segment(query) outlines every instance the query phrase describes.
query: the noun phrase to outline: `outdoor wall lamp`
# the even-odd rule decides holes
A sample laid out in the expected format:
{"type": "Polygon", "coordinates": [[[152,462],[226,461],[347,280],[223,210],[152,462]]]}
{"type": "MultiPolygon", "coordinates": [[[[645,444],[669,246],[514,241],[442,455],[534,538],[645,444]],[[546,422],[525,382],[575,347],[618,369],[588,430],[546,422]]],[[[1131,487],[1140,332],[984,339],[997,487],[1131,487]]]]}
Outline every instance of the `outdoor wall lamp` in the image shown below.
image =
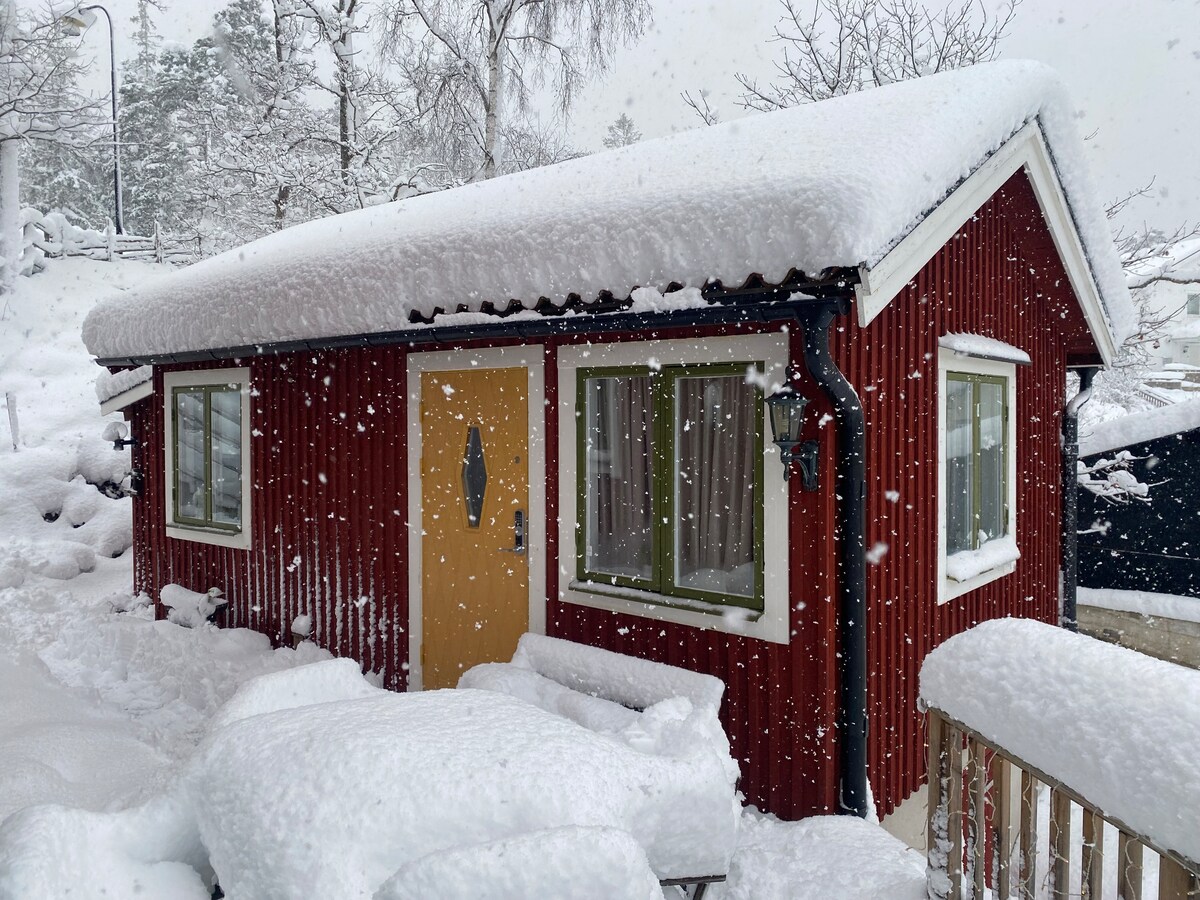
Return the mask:
{"type": "Polygon", "coordinates": [[[126,424],[119,422],[110,422],[106,427],[103,433],[102,439],[113,443],[114,450],[118,451],[122,450],[126,447],[138,446],[140,442],[134,437],[126,437],[128,430],[126,424]]]}
{"type": "Polygon", "coordinates": [[[769,411],[774,443],[779,447],[784,470],[785,480],[789,479],[793,464],[798,463],[801,469],[803,490],[816,491],[819,487],[819,443],[814,440],[800,442],[799,435],[803,424],[804,410],[810,400],[793,389],[791,385],[795,373],[789,366],[784,384],[765,400],[769,411]]]}

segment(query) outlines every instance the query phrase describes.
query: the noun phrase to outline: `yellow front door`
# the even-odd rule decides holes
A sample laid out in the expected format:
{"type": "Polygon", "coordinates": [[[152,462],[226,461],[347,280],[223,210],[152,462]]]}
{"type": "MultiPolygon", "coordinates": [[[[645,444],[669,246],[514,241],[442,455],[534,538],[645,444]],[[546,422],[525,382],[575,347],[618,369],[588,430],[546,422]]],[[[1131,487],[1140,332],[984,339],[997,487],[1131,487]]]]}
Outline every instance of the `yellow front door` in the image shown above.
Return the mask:
{"type": "Polygon", "coordinates": [[[528,460],[528,416],[527,371],[521,367],[421,373],[422,480],[422,684],[425,689],[454,687],[463,672],[478,663],[510,660],[519,638],[528,628],[528,460]]]}

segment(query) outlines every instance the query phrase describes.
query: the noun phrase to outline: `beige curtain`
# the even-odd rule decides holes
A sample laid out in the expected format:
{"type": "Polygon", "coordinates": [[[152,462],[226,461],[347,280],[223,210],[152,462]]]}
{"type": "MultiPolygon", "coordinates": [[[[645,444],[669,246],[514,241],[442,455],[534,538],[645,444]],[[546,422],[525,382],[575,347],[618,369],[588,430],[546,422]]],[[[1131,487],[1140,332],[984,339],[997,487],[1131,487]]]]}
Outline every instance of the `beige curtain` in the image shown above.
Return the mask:
{"type": "Polygon", "coordinates": [[[754,480],[756,432],[758,405],[754,388],[741,376],[683,377],[676,380],[675,453],[678,467],[675,481],[676,583],[683,586],[749,596],[754,593],[754,480]]]}

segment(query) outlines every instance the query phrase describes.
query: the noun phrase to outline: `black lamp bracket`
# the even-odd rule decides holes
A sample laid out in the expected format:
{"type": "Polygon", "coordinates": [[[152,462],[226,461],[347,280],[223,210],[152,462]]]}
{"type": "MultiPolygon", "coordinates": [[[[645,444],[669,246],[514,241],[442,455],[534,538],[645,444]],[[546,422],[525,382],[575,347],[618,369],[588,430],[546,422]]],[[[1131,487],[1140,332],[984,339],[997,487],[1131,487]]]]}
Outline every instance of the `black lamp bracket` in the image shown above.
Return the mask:
{"type": "MultiPolygon", "coordinates": [[[[790,464],[798,464],[801,471],[802,481],[802,487],[804,491],[813,492],[819,490],[819,457],[819,442],[814,439],[796,444],[791,450],[790,464]]],[[[785,468],[785,480],[790,477],[792,465],[788,464],[785,468]]]]}

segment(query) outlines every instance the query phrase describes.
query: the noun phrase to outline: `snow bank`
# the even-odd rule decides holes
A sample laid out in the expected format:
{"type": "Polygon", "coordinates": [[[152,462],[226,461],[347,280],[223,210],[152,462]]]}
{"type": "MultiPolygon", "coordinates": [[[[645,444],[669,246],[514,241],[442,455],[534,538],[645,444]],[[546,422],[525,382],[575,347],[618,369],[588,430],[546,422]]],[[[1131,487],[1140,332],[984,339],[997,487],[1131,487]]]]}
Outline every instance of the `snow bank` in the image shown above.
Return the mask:
{"type": "Polygon", "coordinates": [[[1005,619],[985,622],[946,641],[926,658],[920,677],[921,702],[939,709],[1025,761],[1070,786],[1099,809],[1189,859],[1200,859],[1200,832],[1195,823],[1200,804],[1200,758],[1194,750],[1200,729],[1200,673],[1033,620],[1005,619]]]}
{"type": "Polygon", "coordinates": [[[191,802],[214,868],[230,896],[369,896],[382,882],[410,861],[454,847],[503,840],[533,831],[570,826],[603,826],[632,834],[660,878],[725,871],[735,838],[737,810],[725,760],[704,744],[685,757],[667,758],[648,755],[516,699],[490,692],[462,690],[399,694],[379,690],[374,697],[304,707],[247,718],[214,732],[201,748],[187,778],[191,802]],[[312,846],[321,846],[320,860],[313,859],[312,846]]]}
{"type": "MultiPolygon", "coordinates": [[[[95,357],[118,358],[407,329],[413,312],[428,316],[439,309],[477,314],[485,301],[505,306],[511,298],[531,309],[543,296],[559,304],[573,293],[589,300],[605,290],[626,298],[637,285],[662,291],[672,281],[696,288],[715,278],[737,286],[754,272],[778,282],[793,268],[814,274],[829,266],[873,266],[1014,133],[1036,119],[1046,137],[1118,343],[1135,328],[1135,317],[1104,214],[1089,181],[1073,108],[1053,71],[1035,62],[1001,61],[910,80],[788,110],[759,115],[508,176],[298,225],[103,302],[84,323],[85,342],[95,357]]],[[[695,300],[686,293],[662,300],[664,306],[695,300]]]]}
{"type": "Polygon", "coordinates": [[[364,678],[358,663],[351,659],[332,659],[260,676],[245,683],[211,720],[210,729],[215,731],[250,717],[315,704],[351,700],[377,695],[379,690],[364,678]]]}
{"type": "Polygon", "coordinates": [[[21,900],[28,898],[70,898],[74,900],[106,900],[141,897],[159,900],[211,900],[211,892],[203,879],[208,870],[200,838],[177,798],[169,796],[121,813],[97,813],[51,806],[26,808],[0,824],[0,899],[21,900]]]}
{"type": "Polygon", "coordinates": [[[167,615],[168,621],[190,628],[198,627],[207,623],[212,615],[228,602],[222,597],[223,589],[213,587],[202,593],[193,591],[176,584],[166,584],[160,591],[160,601],[169,611],[167,615]]]}
{"type": "Polygon", "coordinates": [[[1151,618],[1164,618],[1200,624],[1200,598],[1188,596],[1171,595],[1152,592],[1078,587],[1078,604],[1110,610],[1138,613],[1151,618]]]}
{"type": "Polygon", "coordinates": [[[1120,448],[1128,447],[1198,428],[1200,428],[1200,399],[1193,399],[1163,407],[1119,417],[1094,426],[1088,434],[1081,436],[1079,450],[1080,457],[1086,457],[1120,448]]]}
{"type": "Polygon", "coordinates": [[[302,668],[243,687],[166,794],[143,807],[97,819],[91,813],[40,808],[0,829],[0,883],[50,885],[35,897],[91,884],[93,870],[123,873],[185,863],[202,875],[212,866],[229,897],[370,897],[386,880],[399,896],[458,861],[461,872],[509,872],[498,877],[544,877],[558,884],[570,867],[583,878],[634,872],[644,885],[646,864],[658,878],[723,873],[734,849],[739,812],[729,758],[701,740],[672,757],[646,753],[514,698],[493,692],[457,690],[402,694],[364,687],[360,676],[341,663],[302,668]],[[601,837],[583,858],[572,858],[580,835],[567,832],[549,836],[541,869],[523,873],[511,863],[529,858],[530,833],[579,828],[609,829],[627,834],[644,855],[632,854],[625,838],[601,837]],[[59,860],[26,835],[39,815],[60,835],[87,835],[86,843],[59,860]]]}
{"type": "Polygon", "coordinates": [[[899,900],[926,900],[925,858],[875,824],[849,816],[818,816],[795,822],[784,822],[748,810],[741,822],[737,847],[725,885],[713,885],[706,896],[714,900],[899,900]]]}
{"type": "Polygon", "coordinates": [[[616,900],[662,900],[663,893],[642,849],[628,833],[609,828],[566,827],[532,833],[481,845],[456,848],[432,854],[405,865],[376,891],[373,900],[520,900],[524,898],[554,898],[558,900],[594,900],[601,897],[616,900]]]}

